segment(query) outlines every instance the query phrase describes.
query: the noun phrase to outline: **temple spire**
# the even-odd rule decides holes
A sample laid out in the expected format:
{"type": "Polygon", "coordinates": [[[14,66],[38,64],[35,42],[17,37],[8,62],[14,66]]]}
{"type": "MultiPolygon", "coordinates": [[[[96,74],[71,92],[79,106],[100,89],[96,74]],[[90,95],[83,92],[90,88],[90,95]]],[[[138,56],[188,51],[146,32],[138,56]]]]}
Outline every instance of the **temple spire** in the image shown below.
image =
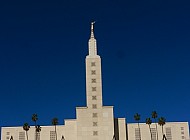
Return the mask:
{"type": "Polygon", "coordinates": [[[94,27],[95,21],[93,22],[91,22],[91,34],[90,38],[94,38],[94,27]]]}
{"type": "Polygon", "coordinates": [[[94,26],[95,22],[91,22],[91,33],[90,38],[88,43],[89,51],[89,56],[92,57],[97,57],[97,45],[96,47],[97,43],[96,45],[96,40],[94,36],[94,26]]]}

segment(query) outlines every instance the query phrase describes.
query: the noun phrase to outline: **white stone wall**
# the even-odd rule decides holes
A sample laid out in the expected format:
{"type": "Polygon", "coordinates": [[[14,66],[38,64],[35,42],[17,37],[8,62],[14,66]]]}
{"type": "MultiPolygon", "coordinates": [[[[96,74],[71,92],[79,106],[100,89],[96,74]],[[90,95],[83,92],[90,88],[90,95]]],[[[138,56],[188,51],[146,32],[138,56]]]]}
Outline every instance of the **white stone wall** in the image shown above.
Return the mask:
{"type": "Polygon", "coordinates": [[[113,107],[109,106],[110,107],[103,107],[98,109],[84,108],[85,107],[77,108],[77,140],[109,140],[113,138],[114,132],[114,122],[113,111],[113,107]]]}
{"type": "MultiPolygon", "coordinates": [[[[166,124],[164,126],[164,132],[166,135],[166,137],[169,133],[171,129],[171,136],[170,138],[169,134],[167,140],[184,140],[189,138],[189,126],[187,122],[166,122],[166,124]],[[166,131],[167,129],[167,133],[166,131]]],[[[144,123],[140,123],[140,128],[141,136],[142,140],[151,140],[150,131],[148,125],[144,123]]],[[[127,124],[128,136],[128,140],[136,140],[135,133],[135,129],[139,128],[137,123],[131,123],[127,124]]],[[[158,138],[161,139],[162,139],[162,127],[157,124],[158,132],[158,138]]],[[[155,124],[153,122],[151,125],[151,128],[156,128],[155,124]]]]}
{"type": "Polygon", "coordinates": [[[102,106],[102,86],[101,69],[101,60],[99,56],[97,55],[93,57],[94,58],[87,56],[86,59],[86,94],[87,106],[88,108],[92,108],[92,104],[96,104],[98,108],[101,108],[102,106]],[[96,98],[94,101],[92,97],[92,96],[96,96],[96,98]],[[93,81],[91,80],[95,80],[95,82],[93,81]],[[94,75],[93,73],[94,71],[94,75]],[[93,89],[94,88],[96,89],[93,89]]]}

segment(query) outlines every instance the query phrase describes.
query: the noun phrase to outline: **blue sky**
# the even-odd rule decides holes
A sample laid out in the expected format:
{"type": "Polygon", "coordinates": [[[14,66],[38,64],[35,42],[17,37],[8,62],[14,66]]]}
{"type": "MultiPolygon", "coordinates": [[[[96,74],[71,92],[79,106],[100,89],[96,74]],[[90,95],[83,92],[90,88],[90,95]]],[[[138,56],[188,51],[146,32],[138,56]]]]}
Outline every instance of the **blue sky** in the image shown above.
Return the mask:
{"type": "Polygon", "coordinates": [[[102,59],[103,97],[104,105],[114,105],[114,117],[126,117],[128,122],[134,122],[133,117],[135,113],[141,114],[141,122],[144,122],[145,118],[150,117],[151,111],[156,110],[159,116],[164,116],[167,121],[186,121],[190,122],[190,47],[190,0],[184,0],[107,0],[76,0],[68,1],[64,0],[44,1],[40,0],[36,1],[12,1],[0,2],[0,111],[0,126],[17,126],[27,122],[32,125],[31,116],[34,113],[38,113],[40,125],[51,125],[51,119],[56,116],[59,120],[59,124],[63,124],[64,119],[75,118],[75,106],[86,106],[85,91],[85,58],[88,53],[88,41],[90,33],[90,22],[96,19],[95,30],[95,34],[98,44],[98,53],[102,59]]]}

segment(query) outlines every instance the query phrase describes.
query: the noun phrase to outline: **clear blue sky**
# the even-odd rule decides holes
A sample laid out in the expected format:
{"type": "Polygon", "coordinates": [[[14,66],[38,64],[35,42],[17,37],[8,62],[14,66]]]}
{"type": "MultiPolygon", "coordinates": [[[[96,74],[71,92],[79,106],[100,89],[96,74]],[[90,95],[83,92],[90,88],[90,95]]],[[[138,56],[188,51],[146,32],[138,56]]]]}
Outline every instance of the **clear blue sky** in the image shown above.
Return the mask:
{"type": "Polygon", "coordinates": [[[21,125],[25,122],[32,124],[31,117],[32,113],[37,113],[39,117],[39,125],[51,125],[51,119],[56,116],[59,120],[60,124],[63,124],[63,119],[75,118],[75,106],[86,106],[85,91],[85,58],[88,52],[88,47],[87,45],[90,33],[90,22],[96,19],[95,30],[95,36],[98,42],[98,52],[102,59],[103,97],[104,105],[114,105],[114,117],[126,117],[128,122],[134,122],[133,117],[137,111],[141,116],[141,121],[144,122],[145,118],[150,116],[152,111],[156,110],[159,116],[164,116],[167,121],[186,121],[190,122],[190,21],[190,0],[184,0],[92,0],[51,0],[25,1],[18,0],[16,1],[0,1],[0,126],[16,126],[21,125]]]}

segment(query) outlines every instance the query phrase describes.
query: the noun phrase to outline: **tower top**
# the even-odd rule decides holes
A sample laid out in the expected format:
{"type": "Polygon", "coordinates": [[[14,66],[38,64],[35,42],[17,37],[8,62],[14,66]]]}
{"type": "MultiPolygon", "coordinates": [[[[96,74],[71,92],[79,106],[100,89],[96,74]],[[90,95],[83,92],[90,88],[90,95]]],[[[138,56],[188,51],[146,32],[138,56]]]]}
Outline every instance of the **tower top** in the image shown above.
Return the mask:
{"type": "Polygon", "coordinates": [[[96,40],[94,36],[94,27],[95,21],[93,22],[91,22],[91,31],[90,38],[88,44],[89,49],[89,53],[88,57],[98,57],[97,52],[97,47],[96,40]]]}
{"type": "Polygon", "coordinates": [[[91,34],[90,38],[94,38],[94,27],[95,21],[94,21],[92,22],[91,23],[91,34]]]}

